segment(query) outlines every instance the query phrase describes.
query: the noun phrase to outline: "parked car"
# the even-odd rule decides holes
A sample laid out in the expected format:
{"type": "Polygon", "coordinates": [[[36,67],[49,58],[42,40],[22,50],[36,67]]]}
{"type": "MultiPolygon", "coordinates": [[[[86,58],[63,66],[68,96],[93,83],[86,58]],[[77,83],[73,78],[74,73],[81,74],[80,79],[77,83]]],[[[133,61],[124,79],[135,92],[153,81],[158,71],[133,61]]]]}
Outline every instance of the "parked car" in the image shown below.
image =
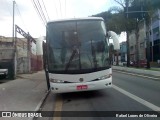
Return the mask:
{"type": "Polygon", "coordinates": [[[0,78],[3,79],[7,77],[8,75],[8,69],[0,69],[0,78]]]}
{"type": "MultiPolygon", "coordinates": [[[[147,65],[147,61],[145,60],[139,60],[139,67],[144,67],[144,69],[147,65]]],[[[138,62],[136,61],[130,61],[130,66],[138,67],[136,66],[138,66],[138,62]]]]}

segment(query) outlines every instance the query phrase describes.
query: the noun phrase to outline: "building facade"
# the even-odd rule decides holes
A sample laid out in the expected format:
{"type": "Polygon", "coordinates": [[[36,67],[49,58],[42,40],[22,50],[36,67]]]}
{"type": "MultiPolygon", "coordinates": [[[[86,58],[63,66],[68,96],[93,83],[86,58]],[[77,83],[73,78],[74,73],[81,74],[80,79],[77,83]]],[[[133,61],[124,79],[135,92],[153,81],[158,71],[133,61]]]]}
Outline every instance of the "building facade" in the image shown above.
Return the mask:
{"type": "MultiPolygon", "coordinates": [[[[12,37],[8,37],[0,36],[0,68],[3,68],[8,69],[10,78],[13,77],[13,74],[22,73],[29,73],[35,71],[42,70],[43,68],[43,64],[42,64],[43,59],[42,54],[37,53],[37,48],[40,49],[42,49],[42,45],[38,47],[36,46],[40,44],[37,44],[33,42],[28,42],[26,38],[17,38],[13,39],[17,42],[13,42],[13,41],[12,37]]],[[[35,39],[38,41],[39,41],[39,39],[35,39]]]]}
{"type": "MultiPolygon", "coordinates": [[[[137,61],[137,57],[138,59],[139,57],[139,61],[146,61],[146,45],[147,41],[146,36],[146,27],[145,20],[141,20],[138,25],[139,30],[138,33],[138,43],[136,40],[136,32],[134,29],[129,35],[129,39],[130,55],[130,60],[133,61],[137,61]],[[138,53],[137,55],[137,51],[138,49],[138,53]],[[138,48],[137,46],[138,44],[138,48]],[[138,54],[138,57],[137,56],[138,54]]],[[[150,46],[150,59],[151,65],[153,65],[157,66],[157,61],[160,60],[160,10],[158,10],[151,19],[151,22],[149,28],[150,32],[149,36],[150,46]]]]}
{"type": "Polygon", "coordinates": [[[127,62],[127,47],[126,42],[121,42],[120,45],[120,56],[121,62],[127,62]]]}
{"type": "Polygon", "coordinates": [[[155,14],[151,20],[151,24],[150,37],[150,48],[151,52],[150,59],[151,61],[155,62],[159,60],[160,60],[160,8],[155,14]]]}

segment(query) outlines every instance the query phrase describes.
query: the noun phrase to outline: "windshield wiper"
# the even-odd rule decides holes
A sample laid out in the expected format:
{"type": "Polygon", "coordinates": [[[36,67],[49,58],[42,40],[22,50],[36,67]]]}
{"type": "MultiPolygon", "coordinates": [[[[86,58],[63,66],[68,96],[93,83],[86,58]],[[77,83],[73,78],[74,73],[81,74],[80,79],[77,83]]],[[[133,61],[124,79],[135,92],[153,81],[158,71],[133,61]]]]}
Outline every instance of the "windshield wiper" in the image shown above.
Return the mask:
{"type": "Polygon", "coordinates": [[[70,58],[69,61],[66,66],[65,70],[67,71],[69,67],[71,62],[72,62],[73,59],[76,54],[77,52],[78,54],[77,48],[73,48],[75,49],[73,50],[70,58]]]}
{"type": "Polygon", "coordinates": [[[91,42],[91,48],[93,60],[95,70],[96,68],[97,70],[97,65],[96,54],[95,49],[92,43],[92,39],[91,42]]]}

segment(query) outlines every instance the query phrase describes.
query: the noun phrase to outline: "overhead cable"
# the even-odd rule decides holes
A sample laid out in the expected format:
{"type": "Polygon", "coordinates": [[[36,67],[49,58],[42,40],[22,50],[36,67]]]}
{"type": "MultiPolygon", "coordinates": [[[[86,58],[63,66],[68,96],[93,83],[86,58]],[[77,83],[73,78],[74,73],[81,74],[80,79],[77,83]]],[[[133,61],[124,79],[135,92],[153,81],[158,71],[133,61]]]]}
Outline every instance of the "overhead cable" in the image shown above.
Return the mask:
{"type": "Polygon", "coordinates": [[[50,19],[48,13],[43,0],[42,1],[42,3],[47,15],[48,19],[49,21],[50,19]]]}
{"type": "Polygon", "coordinates": [[[37,0],[38,5],[40,12],[43,17],[43,18],[47,24],[47,20],[42,8],[41,4],[40,4],[39,0],[37,0]]]}
{"type": "Polygon", "coordinates": [[[44,25],[45,26],[46,26],[46,22],[41,14],[35,1],[33,0],[32,1],[34,8],[36,11],[41,20],[44,25]]]}

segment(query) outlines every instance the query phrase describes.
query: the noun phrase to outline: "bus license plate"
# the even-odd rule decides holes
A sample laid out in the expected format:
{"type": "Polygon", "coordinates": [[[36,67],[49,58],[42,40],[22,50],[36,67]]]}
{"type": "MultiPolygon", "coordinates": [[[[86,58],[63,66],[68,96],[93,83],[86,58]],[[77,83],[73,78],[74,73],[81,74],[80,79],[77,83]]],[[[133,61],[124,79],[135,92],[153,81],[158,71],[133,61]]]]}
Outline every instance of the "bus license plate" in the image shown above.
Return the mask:
{"type": "Polygon", "coordinates": [[[86,85],[79,85],[78,87],[77,85],[77,90],[84,90],[88,89],[88,86],[86,85]]]}

